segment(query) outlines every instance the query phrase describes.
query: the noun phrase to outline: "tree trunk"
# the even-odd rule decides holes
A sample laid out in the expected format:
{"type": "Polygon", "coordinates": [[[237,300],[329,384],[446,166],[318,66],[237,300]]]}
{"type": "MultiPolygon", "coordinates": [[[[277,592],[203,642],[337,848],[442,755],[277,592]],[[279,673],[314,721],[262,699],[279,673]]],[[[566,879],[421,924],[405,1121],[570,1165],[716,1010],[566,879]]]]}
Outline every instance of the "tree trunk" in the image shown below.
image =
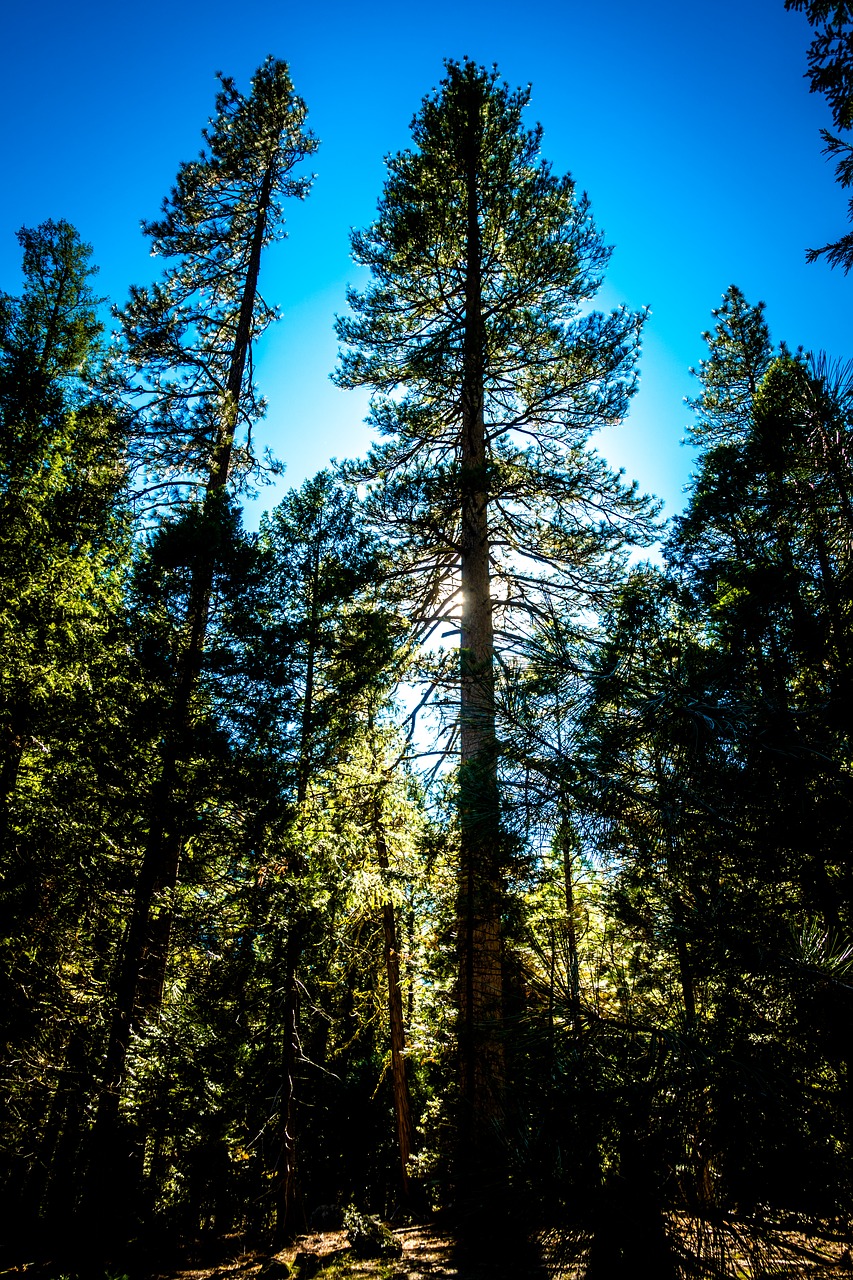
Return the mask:
{"type": "Polygon", "coordinates": [[[7,849],[12,803],[17,784],[23,752],[24,734],[13,709],[7,720],[0,728],[0,851],[5,855],[4,860],[8,867],[11,848],[7,849]]]}
{"type": "Polygon", "coordinates": [[[696,1025],[697,1013],[695,988],[691,963],[686,940],[683,919],[683,912],[678,902],[676,902],[676,927],[675,944],[682,998],[687,1026],[692,1028],[696,1025]]]}
{"type": "MultiPolygon", "coordinates": [[[[283,1055],[280,1118],[280,1143],[277,1167],[278,1188],[275,1235],[277,1244],[290,1239],[295,1231],[295,1215],[298,1196],[297,1165],[298,1149],[296,1122],[295,1075],[296,1055],[299,1043],[298,969],[303,945],[305,922],[301,909],[296,907],[290,922],[285,957],[284,1051],[283,1055]]],[[[306,801],[311,768],[311,746],[316,656],[319,639],[319,543],[311,564],[308,640],[302,707],[297,785],[297,810],[301,813],[306,801]]],[[[301,856],[296,870],[299,875],[304,872],[301,856]]]]}
{"type": "Polygon", "coordinates": [[[460,563],[462,606],[460,649],[460,728],[458,934],[459,962],[460,1160],[462,1177],[489,1181],[489,1171],[501,1162],[496,1142],[503,1108],[504,1073],[502,973],[500,831],[496,766],[493,633],[488,522],[488,483],[484,413],[485,350],[481,292],[481,253],[478,208],[480,126],[472,108],[466,143],[467,241],[464,354],[462,390],[460,563]]]}
{"type": "Polygon", "coordinates": [[[413,1151],[413,1133],[409,1089],[406,1075],[405,1042],[399,952],[394,906],[390,903],[384,903],[383,910],[384,956],[388,988],[388,997],[393,1093],[400,1163],[402,1193],[405,1200],[409,1200],[411,1191],[408,1163],[413,1151]]]}
{"type": "Polygon", "coordinates": [[[211,461],[202,513],[210,523],[212,535],[193,566],[185,626],[186,642],[180,662],[174,702],[162,749],[160,773],[150,795],[151,824],[135,889],[131,918],[126,935],[116,983],[113,1017],[105,1061],[102,1092],[96,1118],[86,1200],[89,1211],[100,1214],[116,1188],[120,1192],[123,1179],[115,1176],[120,1159],[116,1144],[119,1105],[132,1029],[145,1017],[154,1016],[160,1009],[168,959],[173,913],[172,896],[177,885],[182,843],[182,826],[177,784],[192,725],[192,702],[200,677],[215,570],[218,538],[238,416],[240,398],[249,348],[264,234],[271,197],[273,164],[266,171],[259,199],[229,367],[225,404],[211,461]]]}
{"type": "Polygon", "coordinates": [[[566,934],[568,966],[569,990],[573,1023],[576,1030],[579,1026],[580,998],[579,961],[574,893],[573,858],[573,834],[564,827],[562,843],[565,897],[566,907],[566,934]]]}
{"type": "Polygon", "coordinates": [[[299,1027],[299,1009],[297,969],[302,947],[302,930],[299,922],[293,921],[289,929],[285,953],[284,1045],[279,1131],[280,1135],[280,1148],[277,1171],[278,1190],[275,1235],[277,1244],[289,1239],[294,1233],[297,1196],[297,1148],[295,1122],[295,1074],[299,1027]]]}
{"type": "MultiPolygon", "coordinates": [[[[402,1196],[407,1202],[412,1194],[408,1164],[413,1151],[413,1132],[410,1097],[406,1072],[405,1049],[405,1037],[399,947],[394,905],[390,902],[385,902],[382,909],[384,945],[384,960],[387,982],[393,1094],[400,1163],[402,1196]]],[[[388,869],[387,842],[381,816],[381,798],[377,797],[374,815],[374,830],[379,867],[384,871],[388,869]]]]}

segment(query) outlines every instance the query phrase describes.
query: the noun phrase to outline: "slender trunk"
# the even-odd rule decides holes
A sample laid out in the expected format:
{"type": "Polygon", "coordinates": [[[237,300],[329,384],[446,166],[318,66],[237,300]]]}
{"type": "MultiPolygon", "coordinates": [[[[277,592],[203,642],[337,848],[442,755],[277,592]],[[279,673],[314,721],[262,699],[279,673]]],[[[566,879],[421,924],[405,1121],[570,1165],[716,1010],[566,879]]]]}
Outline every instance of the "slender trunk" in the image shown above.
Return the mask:
{"type": "Polygon", "coordinates": [[[683,893],[687,889],[683,882],[684,872],[684,861],[679,855],[680,843],[684,837],[678,833],[683,830],[684,809],[683,801],[676,799],[677,793],[683,786],[683,778],[679,783],[677,774],[668,783],[664,763],[660,755],[656,753],[655,760],[656,786],[664,828],[663,833],[666,849],[666,866],[676,888],[673,897],[673,907],[674,945],[686,1022],[691,1029],[695,1026],[697,1014],[696,995],[693,973],[693,964],[687,944],[688,933],[683,893]],[[676,795],[672,794],[675,787],[676,795]]]}
{"type": "Polygon", "coordinates": [[[178,791],[179,768],[185,757],[192,723],[192,703],[201,671],[216,562],[217,531],[221,520],[250,340],[265,228],[272,190],[273,170],[270,165],[263,179],[226,383],[226,401],[210,466],[202,513],[210,522],[212,535],[193,567],[185,627],[186,641],[180,662],[174,700],[161,752],[160,771],[150,796],[151,824],[134,893],[133,906],[115,986],[114,1010],[104,1069],[103,1088],[96,1119],[87,1201],[93,1213],[111,1185],[117,1161],[116,1134],[120,1098],[132,1030],[142,1017],[155,1015],[161,1004],[168,957],[173,914],[172,895],[177,884],[182,844],[182,827],[178,791]],[[156,923],[151,919],[156,903],[156,923]]]}
{"type": "Polygon", "coordinates": [[[458,935],[459,961],[460,1155],[464,1164],[481,1175],[500,1158],[494,1146],[503,1108],[504,1074],[501,930],[501,879],[496,757],[494,682],[494,645],[489,561],[488,488],[484,410],[485,343],[481,306],[481,255],[478,202],[479,123],[473,103],[466,145],[467,224],[464,365],[462,385],[460,570],[462,605],[460,649],[460,730],[458,935]]]}
{"type": "Polygon", "coordinates": [[[836,701],[841,703],[839,720],[846,720],[849,716],[851,697],[851,685],[848,638],[848,631],[844,621],[843,594],[838,585],[837,574],[833,570],[830,550],[821,522],[821,514],[817,510],[810,490],[806,487],[806,498],[810,511],[814,543],[820,570],[820,583],[830,625],[832,644],[835,650],[835,660],[831,668],[831,680],[836,701]]]}
{"type": "Polygon", "coordinates": [[[393,1093],[400,1162],[402,1192],[405,1199],[410,1197],[410,1179],[408,1164],[413,1151],[413,1133],[410,1098],[406,1073],[405,1052],[405,1040],[399,950],[394,907],[390,902],[383,905],[384,957],[387,978],[393,1093]]]}
{"type": "MultiPolygon", "coordinates": [[[[23,752],[23,732],[13,713],[0,730],[0,852],[6,854],[13,795],[16,789],[23,752]]],[[[7,857],[5,865],[9,865],[7,857]]]]}
{"type": "Polygon", "coordinates": [[[173,708],[173,735],[165,750],[163,776],[168,783],[163,789],[163,822],[156,827],[150,842],[160,869],[154,891],[163,900],[148,941],[144,998],[138,1000],[137,1019],[153,1016],[159,1011],[168,960],[173,916],[171,896],[177,884],[181,851],[183,842],[180,815],[174,800],[179,766],[185,755],[192,723],[192,702],[201,673],[215,575],[218,538],[237,424],[241,394],[251,339],[251,330],[273,173],[269,167],[263,181],[229,366],[225,406],[210,467],[203,507],[203,527],[209,528],[209,537],[193,569],[187,611],[187,642],[179,674],[177,694],[173,708]]]}
{"type": "Polygon", "coordinates": [[[23,732],[11,717],[2,729],[2,748],[0,768],[0,801],[5,809],[17,785],[17,781],[23,750],[23,732]]]}
{"type": "Polygon", "coordinates": [[[295,921],[290,924],[285,952],[285,998],[283,1016],[284,1045],[280,1115],[280,1146],[277,1173],[279,1183],[275,1235],[278,1244],[294,1234],[297,1197],[297,1148],[295,1122],[295,1074],[299,1029],[299,997],[297,969],[302,947],[302,929],[300,923],[295,921]]]}
{"type": "Polygon", "coordinates": [[[690,1028],[695,1027],[697,1014],[695,988],[689,954],[686,941],[683,920],[683,913],[678,902],[676,908],[676,931],[675,946],[686,1021],[690,1028]]]}
{"type": "Polygon", "coordinates": [[[566,903],[566,935],[569,971],[569,990],[573,1019],[577,1028],[580,998],[579,965],[574,893],[573,864],[573,854],[570,841],[564,838],[563,845],[565,899],[566,903]]]}
{"type": "Polygon", "coordinates": [[[75,1183],[76,1166],[79,1160],[80,1134],[87,1100],[86,1084],[92,1077],[85,1038],[79,1026],[72,1030],[63,1065],[59,1075],[36,1165],[28,1191],[28,1198],[34,1218],[42,1217],[44,1235],[59,1243],[72,1215],[76,1190],[75,1183]]]}
{"type": "MultiPolygon", "coordinates": [[[[413,956],[415,949],[415,910],[411,905],[405,916],[406,942],[408,953],[413,956]]],[[[405,1019],[406,1024],[411,1026],[414,1015],[414,984],[410,983],[408,988],[405,1019]]]]}
{"type": "MultiPolygon", "coordinates": [[[[278,1243],[291,1238],[295,1230],[295,1216],[298,1197],[298,1152],[295,1087],[295,1069],[299,1038],[298,968],[303,945],[305,922],[296,907],[290,922],[285,953],[284,1043],[279,1134],[280,1142],[277,1166],[278,1188],[275,1236],[278,1243]]],[[[297,804],[300,814],[306,801],[311,768],[311,735],[313,727],[313,711],[316,653],[319,637],[319,540],[311,566],[308,640],[302,708],[297,786],[297,804]]],[[[300,855],[296,873],[304,871],[300,855]]]]}
{"type": "Polygon", "coordinates": [[[555,1057],[555,1023],[554,1019],[556,990],[556,970],[557,944],[554,923],[550,921],[549,928],[551,953],[550,958],[548,1007],[548,1059],[549,1073],[553,1076],[555,1057]]]}
{"type": "MultiPolygon", "coordinates": [[[[575,1032],[580,1031],[580,992],[579,959],[574,891],[574,850],[576,846],[576,835],[570,816],[570,797],[566,781],[561,778],[559,785],[559,820],[556,833],[555,848],[562,856],[566,918],[565,939],[568,968],[569,993],[572,1027],[575,1032]]],[[[564,758],[562,724],[562,711],[559,697],[555,699],[554,712],[558,760],[562,762],[564,758]]]]}
{"type": "MultiPolygon", "coordinates": [[[[382,909],[384,944],[384,959],[387,982],[393,1094],[400,1163],[402,1195],[407,1201],[410,1196],[410,1179],[408,1164],[413,1151],[413,1132],[410,1097],[406,1072],[405,1049],[405,1037],[399,947],[394,905],[386,901],[382,909]]],[[[378,864],[383,871],[388,869],[387,841],[381,818],[381,799],[377,796],[374,825],[378,864]]]]}
{"type": "Polygon", "coordinates": [[[319,640],[319,562],[320,552],[319,541],[315,547],[311,572],[308,639],[305,673],[305,683],[300,730],[299,765],[297,784],[297,804],[301,810],[307,798],[307,789],[310,776],[311,754],[311,735],[313,728],[313,711],[316,653],[319,640]]]}
{"type": "MultiPolygon", "coordinates": [[[[43,1213],[46,1189],[55,1167],[55,1154],[64,1122],[67,1099],[66,1078],[67,1070],[67,1063],[60,1072],[57,1084],[46,1110],[44,1126],[36,1142],[25,1181],[22,1187],[14,1189],[20,1196],[19,1204],[15,1204],[16,1196],[10,1196],[8,1207],[16,1210],[15,1216],[18,1221],[22,1220],[31,1231],[37,1224],[43,1213]]],[[[27,1130],[31,1144],[38,1131],[38,1121],[31,1117],[27,1130]]],[[[45,1099],[43,1095],[37,1098],[33,1109],[39,1118],[45,1111],[45,1099]]],[[[45,1234],[50,1234],[50,1226],[45,1234]]]]}

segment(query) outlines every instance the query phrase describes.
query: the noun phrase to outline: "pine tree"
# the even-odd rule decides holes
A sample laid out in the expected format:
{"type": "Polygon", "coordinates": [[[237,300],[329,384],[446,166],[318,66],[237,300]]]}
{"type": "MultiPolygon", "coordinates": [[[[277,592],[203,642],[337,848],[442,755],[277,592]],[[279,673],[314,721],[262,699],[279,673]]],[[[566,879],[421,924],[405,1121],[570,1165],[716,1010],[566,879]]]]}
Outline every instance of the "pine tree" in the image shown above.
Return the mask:
{"type": "Polygon", "coordinates": [[[161,997],[171,926],[169,899],[178,879],[183,823],[178,799],[180,766],[187,755],[217,563],[231,526],[230,494],[252,469],[251,430],[262,409],[251,379],[251,348],[273,316],[258,290],[262,251],[281,231],[281,201],[284,196],[304,197],[311,179],[294,175],[295,167],[317,148],[314,138],[304,130],[305,106],[294,92],[286,64],[270,58],[255,73],[248,98],[238,92],[232,80],[222,77],[215,115],[204,135],[207,148],[197,160],[183,164],[160,221],[144,225],[157,253],[178,260],[153,289],[134,289],[122,317],[130,386],[142,400],[137,455],[150,492],[194,500],[186,521],[190,575],[175,668],[173,701],[163,737],[159,771],[149,799],[149,828],[134,894],[133,907],[115,989],[113,1025],[107,1055],[92,1167],[90,1205],[96,1204],[111,1165],[121,1086],[133,1022],[157,1009],[161,997]]]}
{"type": "Polygon", "coordinates": [[[700,361],[698,370],[690,370],[702,381],[702,394],[690,402],[696,419],[687,429],[688,440],[700,447],[709,448],[717,444],[736,444],[742,442],[750,431],[753,399],[773,355],[773,349],[764,315],[765,304],[750,305],[739,288],[733,284],[727,289],[720,307],[712,311],[716,324],[713,332],[707,331],[702,335],[709,348],[708,357],[700,361]]]}
{"type": "Polygon", "coordinates": [[[285,497],[261,525],[260,544],[267,561],[263,628],[255,654],[257,693],[265,691],[252,718],[256,751],[276,757],[287,818],[279,838],[284,846],[279,853],[291,894],[280,958],[284,1033],[277,1169],[276,1233],[281,1239],[294,1231],[298,1192],[298,1106],[296,1082],[300,1029],[299,971],[315,918],[306,884],[316,872],[306,833],[315,821],[312,812],[329,783],[322,781],[359,729],[365,688],[377,695],[386,683],[399,628],[375,598],[381,560],[376,542],[365,529],[354,490],[340,485],[325,470],[285,497]]]}
{"type": "Polygon", "coordinates": [[[17,233],[23,249],[24,290],[20,298],[0,294],[0,723],[0,840],[6,889],[35,862],[31,855],[15,849],[14,796],[22,765],[39,758],[67,716],[71,729],[120,614],[128,551],[123,424],[115,406],[96,388],[103,375],[102,331],[91,286],[91,249],[68,222],[49,222],[17,233]]]}
{"type": "Polygon", "coordinates": [[[130,574],[130,529],[126,478],[126,418],[111,398],[89,247],[67,221],[49,221],[17,233],[23,252],[23,288],[20,297],[0,296],[0,896],[2,965],[0,1039],[6,1086],[0,1177],[15,1229],[44,1231],[44,1219],[64,1207],[79,1170],[77,1155],[102,1027],[99,1009],[109,951],[116,936],[117,843],[127,830],[132,751],[134,688],[124,597],[130,574]]]}
{"type": "MultiPolygon", "coordinates": [[[[68,222],[46,222],[37,228],[20,230],[25,284],[21,298],[0,295],[0,635],[3,657],[0,680],[0,815],[15,785],[20,759],[34,732],[33,715],[58,695],[69,696],[86,678],[87,651],[97,642],[99,608],[119,600],[120,584],[113,571],[126,546],[117,503],[125,481],[123,428],[113,407],[94,387],[102,357],[97,299],[91,289],[91,249],[68,222]]],[[[0,816],[0,845],[6,819],[0,816]]]]}
{"type": "Polygon", "coordinates": [[[525,129],[521,120],[530,92],[501,85],[496,71],[450,61],[440,88],[425,99],[412,127],[415,148],[392,156],[376,222],[353,237],[354,258],[372,271],[373,284],[348,296],[353,315],[337,322],[345,349],[337,376],[338,385],[373,389],[371,420],[387,440],[375,448],[359,474],[372,482],[368,511],[399,556],[398,571],[410,580],[416,618],[425,631],[446,619],[460,628],[458,866],[460,1180],[501,1165],[499,1133],[505,1082],[501,926],[505,853],[500,817],[495,695],[496,653],[509,651],[551,591],[588,603],[606,587],[612,560],[630,536],[646,533],[648,510],[585,446],[593,429],[622,418],[634,385],[634,366],[642,317],[623,310],[582,314],[582,303],[596,292],[609,254],[592,221],[586,196],[577,196],[571,178],[557,178],[540,155],[541,128],[525,129]]]}
{"type": "MultiPolygon", "coordinates": [[[[806,74],[810,82],[810,91],[823,93],[830,108],[834,127],[848,136],[853,124],[853,6],[846,0],[785,0],[786,10],[804,11],[815,33],[808,51],[808,70],[806,74]]],[[[853,143],[823,128],[820,133],[824,143],[824,154],[837,157],[836,178],[842,188],[847,189],[853,185],[853,143]]],[[[807,261],[811,262],[825,254],[831,266],[841,266],[846,274],[853,265],[853,232],[848,232],[837,240],[807,252],[807,261]]],[[[853,219],[853,198],[848,203],[848,220],[853,219]]]]}

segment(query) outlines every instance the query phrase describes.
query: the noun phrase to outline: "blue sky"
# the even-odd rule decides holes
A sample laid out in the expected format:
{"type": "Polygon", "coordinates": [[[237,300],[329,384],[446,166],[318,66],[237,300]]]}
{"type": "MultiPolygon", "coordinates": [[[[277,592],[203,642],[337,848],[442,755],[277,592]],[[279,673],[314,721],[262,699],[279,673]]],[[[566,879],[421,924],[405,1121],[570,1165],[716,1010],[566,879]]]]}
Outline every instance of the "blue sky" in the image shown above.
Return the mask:
{"type": "MultiPolygon", "coordinates": [[[[266,298],[282,307],[283,319],[266,340],[256,369],[270,408],[262,437],[288,465],[284,486],[297,483],[330,460],[364,451],[366,397],[338,391],[327,381],[336,353],[332,316],[345,308],[345,286],[359,278],[349,258],[348,228],[370,222],[381,190],[384,154],[407,145],[410,120],[425,93],[439,82],[445,56],[495,63],[511,86],[532,83],[530,118],[544,125],[543,155],[590,193],[595,219],[615,249],[599,305],[651,306],[638,392],[627,424],[603,434],[600,445],[610,460],[678,511],[691,457],[680,444],[689,413],[682,400],[697,387],[687,370],[704,354],[701,336],[725,288],[734,281],[751,300],[765,299],[773,336],[847,358],[853,280],[804,260],[804,249],[846,231],[845,201],[820,150],[819,128],[830,124],[826,105],[803,81],[810,33],[803,15],[784,12],[783,0],[721,0],[710,6],[665,0],[590,2],[438,0],[428,7],[260,0],[154,0],[142,7],[83,0],[74,6],[49,0],[7,13],[0,63],[6,102],[0,148],[0,288],[15,293],[19,283],[17,228],[50,218],[68,218],[94,247],[101,291],[120,304],[131,283],[148,283],[157,273],[138,221],[155,215],[181,160],[197,154],[221,69],[247,88],[250,74],[268,53],[286,59],[322,146],[312,162],[318,176],[311,198],[289,211],[289,238],[267,257],[261,282],[266,298]]],[[[276,496],[267,489],[248,516],[251,525],[276,496]]]]}

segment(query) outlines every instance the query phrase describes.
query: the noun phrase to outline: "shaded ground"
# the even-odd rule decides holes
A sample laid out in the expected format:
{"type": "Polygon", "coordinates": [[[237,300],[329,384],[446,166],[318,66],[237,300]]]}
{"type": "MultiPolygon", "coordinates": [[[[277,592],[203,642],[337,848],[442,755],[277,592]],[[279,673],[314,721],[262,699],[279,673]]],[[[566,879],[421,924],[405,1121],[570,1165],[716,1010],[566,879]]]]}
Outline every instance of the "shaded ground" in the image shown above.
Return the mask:
{"type": "Polygon", "coordinates": [[[214,1268],[196,1268],[173,1272],[158,1280],[250,1280],[258,1276],[262,1280],[284,1280],[284,1271],[274,1263],[285,1263],[296,1280],[311,1280],[312,1275],[321,1280],[430,1280],[454,1280],[459,1274],[452,1260],[453,1242],[450,1236],[426,1225],[405,1227],[394,1231],[393,1235],[403,1249],[400,1258],[387,1260],[378,1259],[362,1260],[353,1257],[344,1231],[315,1232],[297,1238],[293,1245],[284,1248],[273,1255],[246,1253],[214,1268]]]}
{"type": "MultiPolygon", "coordinates": [[[[407,1280],[482,1280],[494,1274],[493,1269],[467,1266],[460,1270],[454,1257],[454,1242],[450,1235],[429,1224],[394,1229],[393,1235],[403,1249],[400,1258],[391,1260],[360,1260],[352,1257],[344,1231],[315,1232],[301,1237],[290,1246],[271,1256],[248,1252],[217,1268],[187,1269],[157,1278],[166,1280],[284,1280],[284,1269],[274,1264],[286,1264],[294,1280],[407,1280]]],[[[758,1251],[751,1247],[747,1239],[729,1238],[727,1273],[735,1280],[778,1280],[787,1277],[808,1277],[812,1280],[852,1280],[853,1263],[845,1242],[841,1238],[807,1236],[793,1231],[780,1231],[767,1235],[758,1251]]],[[[581,1262],[569,1260],[556,1237],[543,1241],[546,1257],[550,1258],[549,1274],[555,1280],[580,1280],[585,1268],[581,1262]]]]}
{"type": "MultiPolygon", "coordinates": [[[[460,1264],[455,1256],[453,1236],[430,1223],[399,1228],[392,1232],[402,1251],[398,1258],[360,1260],[353,1255],[344,1230],[308,1233],[274,1254],[241,1248],[238,1239],[220,1243],[214,1254],[187,1259],[182,1267],[146,1273],[148,1280],[498,1280],[511,1273],[513,1280],[529,1280],[524,1269],[474,1262],[460,1264]]],[[[812,1236],[789,1230],[765,1232],[759,1246],[740,1226],[730,1223],[725,1229],[725,1268],[704,1274],[728,1276],[733,1280],[778,1280],[800,1276],[812,1280],[853,1280],[853,1263],[847,1240],[830,1232],[812,1236]]],[[[549,1280],[582,1280],[586,1264],[571,1241],[554,1232],[542,1240],[549,1280]]],[[[66,1280],[67,1270],[42,1263],[0,1269],[0,1280],[66,1280]]],[[[706,1240],[697,1239],[697,1220],[677,1224],[683,1240],[703,1254],[706,1264],[721,1255],[705,1229],[706,1240]]],[[[107,1271],[110,1280],[126,1280],[118,1271],[107,1271]]],[[[614,1276],[612,1280],[641,1280],[632,1271],[631,1276],[614,1276]]],[[[98,1269],[98,1280],[105,1280],[103,1267],[98,1269]]],[[[501,1224],[495,1221],[495,1233],[499,1236],[501,1224]]],[[[81,1278],[88,1274],[84,1269],[77,1273],[81,1278]]],[[[137,1279],[143,1273],[134,1269],[137,1279]]]]}

